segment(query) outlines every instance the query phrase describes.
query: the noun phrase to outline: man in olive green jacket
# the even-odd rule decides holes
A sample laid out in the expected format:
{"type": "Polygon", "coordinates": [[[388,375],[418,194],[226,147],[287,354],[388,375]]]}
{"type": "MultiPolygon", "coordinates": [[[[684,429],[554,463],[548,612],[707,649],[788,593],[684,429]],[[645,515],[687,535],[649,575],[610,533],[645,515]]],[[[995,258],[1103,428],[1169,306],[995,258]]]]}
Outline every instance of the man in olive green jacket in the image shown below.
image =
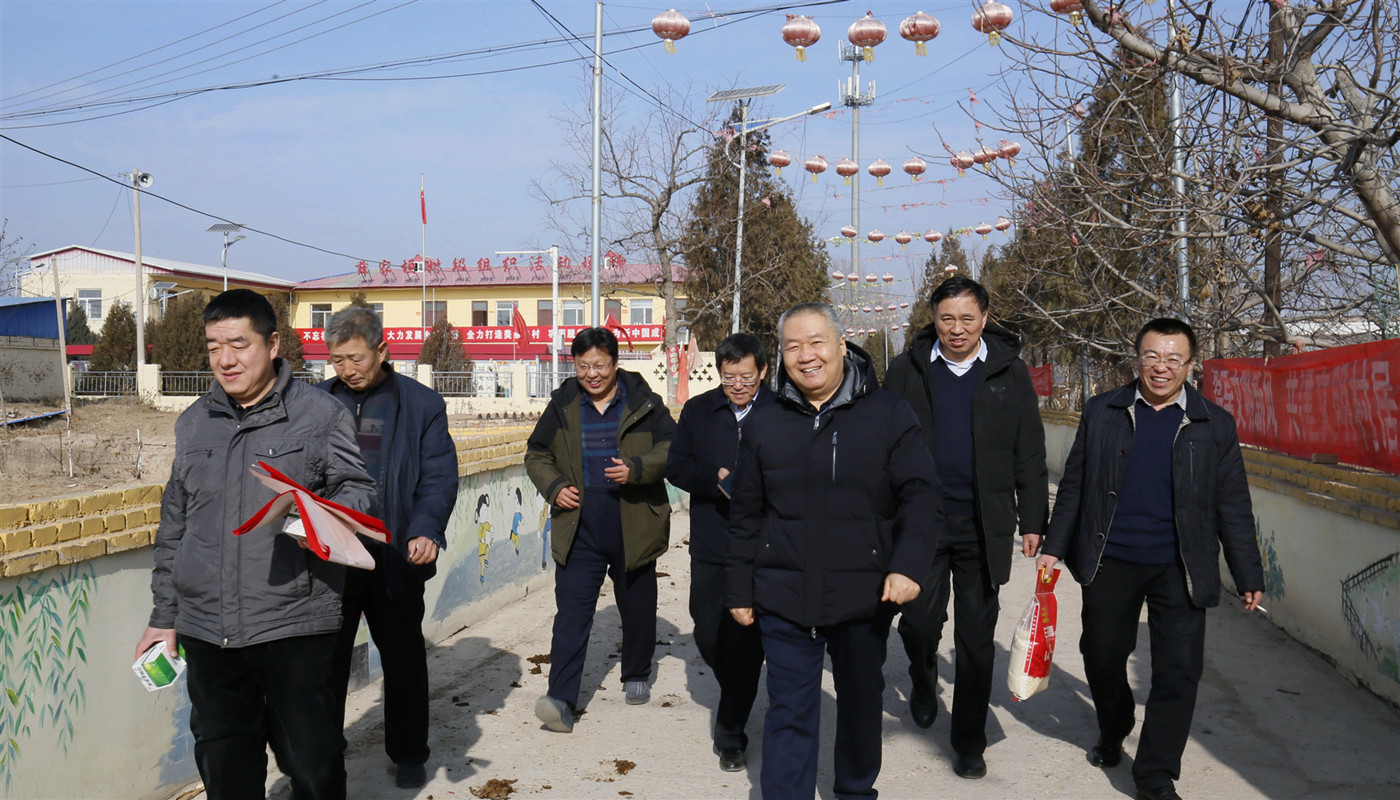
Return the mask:
{"type": "Polygon", "coordinates": [[[551,507],[556,603],[548,693],[537,702],[536,714],[551,731],[571,732],[596,604],[605,574],[612,577],[623,629],[622,678],[628,704],[647,703],[656,635],[657,584],[654,562],[668,547],[670,508],[663,476],[675,425],[663,398],[651,391],[642,376],[617,368],[618,341],[607,328],[588,328],[578,334],[571,347],[576,375],[558,388],[529,438],[525,464],[530,478],[551,507]]]}

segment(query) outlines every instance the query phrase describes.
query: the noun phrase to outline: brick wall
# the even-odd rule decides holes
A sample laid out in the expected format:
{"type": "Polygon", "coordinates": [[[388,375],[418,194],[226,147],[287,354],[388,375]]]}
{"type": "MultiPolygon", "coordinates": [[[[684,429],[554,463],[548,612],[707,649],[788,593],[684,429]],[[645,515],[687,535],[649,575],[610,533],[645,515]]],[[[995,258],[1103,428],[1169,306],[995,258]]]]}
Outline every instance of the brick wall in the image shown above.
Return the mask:
{"type": "Polygon", "coordinates": [[[26,337],[0,336],[0,388],[7,402],[45,402],[62,403],[64,394],[62,373],[63,361],[60,355],[57,340],[26,337]]]}

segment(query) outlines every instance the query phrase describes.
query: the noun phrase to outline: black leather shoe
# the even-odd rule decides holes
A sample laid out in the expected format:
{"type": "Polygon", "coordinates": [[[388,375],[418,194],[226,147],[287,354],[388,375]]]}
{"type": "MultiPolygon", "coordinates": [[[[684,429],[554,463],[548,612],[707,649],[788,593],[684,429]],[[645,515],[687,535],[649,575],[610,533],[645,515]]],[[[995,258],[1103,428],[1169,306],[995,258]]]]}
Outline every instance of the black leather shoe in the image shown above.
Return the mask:
{"type": "Polygon", "coordinates": [[[738,772],[746,770],[746,757],[744,751],[737,748],[721,748],[718,753],[719,757],[719,764],[722,771],[729,772],[738,772]]]}
{"type": "Polygon", "coordinates": [[[938,707],[933,686],[922,680],[915,678],[911,690],[909,700],[910,711],[914,722],[919,728],[926,729],[932,726],[936,718],[938,707]]]}
{"type": "Polygon", "coordinates": [[[965,754],[959,753],[954,757],[953,768],[955,774],[962,778],[969,779],[979,779],[987,775],[987,768],[983,755],[970,753],[965,754]]]}
{"type": "Polygon", "coordinates": [[[1182,800],[1181,796],[1177,793],[1173,786],[1168,785],[1164,787],[1150,788],[1138,788],[1136,794],[1137,800],[1182,800]]]}
{"type": "Polygon", "coordinates": [[[398,788],[412,789],[421,788],[426,782],[427,778],[424,765],[420,763],[399,763],[397,767],[395,784],[398,788]]]}
{"type": "Polygon", "coordinates": [[[1121,761],[1123,756],[1121,741],[1111,741],[1101,737],[1093,747],[1087,757],[1088,761],[1094,766],[1102,768],[1110,768],[1118,765],[1121,761]]]}

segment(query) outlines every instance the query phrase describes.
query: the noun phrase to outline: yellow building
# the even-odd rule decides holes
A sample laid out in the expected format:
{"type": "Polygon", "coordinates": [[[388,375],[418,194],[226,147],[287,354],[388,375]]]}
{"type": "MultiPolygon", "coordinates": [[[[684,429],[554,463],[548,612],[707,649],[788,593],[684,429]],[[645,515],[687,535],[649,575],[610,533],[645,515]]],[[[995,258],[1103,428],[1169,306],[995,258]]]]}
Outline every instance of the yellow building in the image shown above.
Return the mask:
{"type": "MultiPolygon", "coordinates": [[[[371,265],[361,262],[355,272],[297,283],[292,322],[301,338],[304,358],[324,361],[328,356],[322,332],[329,317],[349,303],[352,295],[361,291],[381,315],[392,361],[415,361],[428,330],[442,317],[450,321],[459,333],[467,357],[473,360],[538,360],[548,357],[551,329],[555,321],[550,264],[543,256],[518,259],[508,256],[502,264],[491,265],[486,259],[469,268],[461,258],[448,268],[430,262],[426,271],[418,272],[412,263],[371,265]],[[514,323],[517,309],[523,326],[514,323]]],[[[622,358],[651,358],[664,343],[664,307],[657,265],[628,264],[611,253],[600,277],[603,321],[618,324],[622,358]]],[[[591,269],[562,257],[559,278],[559,319],[562,357],[567,357],[570,340],[582,329],[596,323],[590,319],[591,269]]],[[[673,266],[679,296],[683,270],[673,266]]],[[[678,310],[684,308],[684,300],[677,297],[678,310]]]]}

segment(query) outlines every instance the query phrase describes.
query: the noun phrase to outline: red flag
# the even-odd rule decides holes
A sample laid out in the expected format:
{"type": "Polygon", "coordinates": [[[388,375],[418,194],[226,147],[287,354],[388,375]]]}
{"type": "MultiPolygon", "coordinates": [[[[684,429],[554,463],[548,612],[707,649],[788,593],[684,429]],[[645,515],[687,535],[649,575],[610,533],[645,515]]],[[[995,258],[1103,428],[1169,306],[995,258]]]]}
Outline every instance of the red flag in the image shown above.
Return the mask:
{"type": "Polygon", "coordinates": [[[604,327],[615,330],[622,338],[626,340],[629,352],[633,350],[633,343],[630,334],[616,319],[613,315],[609,314],[606,319],[604,327]]]}
{"type": "Polygon", "coordinates": [[[514,306],[512,312],[512,327],[519,339],[519,343],[529,344],[529,332],[524,318],[520,311],[518,306],[514,306]]]}
{"type": "Polygon", "coordinates": [[[426,225],[426,208],[425,189],[420,183],[420,205],[423,225],[426,225]]]}

